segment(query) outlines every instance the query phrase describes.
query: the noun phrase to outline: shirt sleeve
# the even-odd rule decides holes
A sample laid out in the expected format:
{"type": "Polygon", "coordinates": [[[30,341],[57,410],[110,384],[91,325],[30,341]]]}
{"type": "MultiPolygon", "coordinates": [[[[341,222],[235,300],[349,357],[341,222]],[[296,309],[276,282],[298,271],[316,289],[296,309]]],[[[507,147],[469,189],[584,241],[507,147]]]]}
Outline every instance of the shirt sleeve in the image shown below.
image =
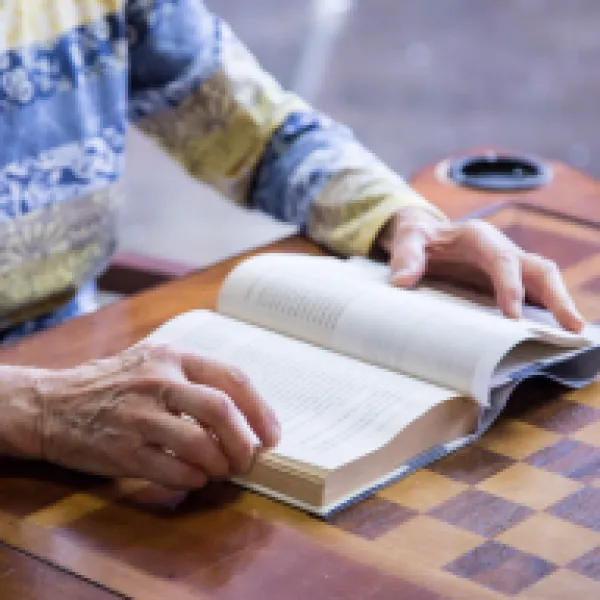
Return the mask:
{"type": "Polygon", "coordinates": [[[380,230],[396,211],[407,206],[421,206],[443,220],[443,215],[357,141],[350,130],[313,109],[297,96],[284,90],[259,64],[223,21],[208,11],[200,0],[129,0],[127,18],[130,35],[130,117],[141,129],[154,138],[195,177],[211,185],[236,202],[261,209],[276,217],[296,224],[314,240],[341,254],[368,254],[380,230]]]}

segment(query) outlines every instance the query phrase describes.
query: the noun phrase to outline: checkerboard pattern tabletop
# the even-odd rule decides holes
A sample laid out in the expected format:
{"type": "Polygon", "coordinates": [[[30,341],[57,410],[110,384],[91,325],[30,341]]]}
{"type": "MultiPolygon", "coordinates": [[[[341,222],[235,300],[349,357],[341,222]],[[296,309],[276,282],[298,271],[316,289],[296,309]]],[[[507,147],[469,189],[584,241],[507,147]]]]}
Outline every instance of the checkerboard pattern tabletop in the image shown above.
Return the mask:
{"type": "MultiPolygon", "coordinates": [[[[564,394],[555,385],[535,383],[520,390],[501,420],[478,442],[381,491],[377,496],[336,516],[333,525],[384,547],[392,554],[404,548],[425,563],[508,596],[528,598],[600,598],[600,395],[597,388],[564,394]]],[[[581,223],[517,207],[509,207],[488,218],[526,249],[549,257],[558,263],[575,298],[589,321],[600,320],[600,230],[581,223]]]]}
{"type": "MultiPolygon", "coordinates": [[[[520,388],[502,417],[479,442],[405,478],[324,522],[293,509],[228,485],[211,486],[187,497],[128,484],[120,487],[95,477],[74,474],[49,465],[0,459],[0,537],[3,542],[79,576],[135,598],[140,585],[152,591],[151,598],[279,598],[284,589],[286,599],[345,597],[350,589],[356,599],[406,598],[424,600],[460,598],[552,600],[600,598],[600,384],[566,394],[551,383],[531,382],[520,388]]],[[[600,234],[596,227],[515,206],[501,209],[488,218],[528,249],[551,257],[562,267],[567,283],[588,320],[600,320],[600,234]]]]}

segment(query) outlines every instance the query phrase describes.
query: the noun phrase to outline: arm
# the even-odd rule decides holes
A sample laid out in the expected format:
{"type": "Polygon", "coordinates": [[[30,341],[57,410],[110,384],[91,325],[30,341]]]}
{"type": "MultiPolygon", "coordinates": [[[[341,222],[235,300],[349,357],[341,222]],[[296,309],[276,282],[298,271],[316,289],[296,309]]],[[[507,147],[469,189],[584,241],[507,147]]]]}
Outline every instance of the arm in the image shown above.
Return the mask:
{"type": "Polygon", "coordinates": [[[413,286],[428,272],[459,281],[467,266],[468,280],[482,278],[493,287],[499,304],[507,315],[517,318],[525,295],[551,310],[563,326],[577,331],[584,325],[556,266],[548,260],[523,252],[492,226],[477,221],[449,224],[441,213],[366,150],[355,139],[349,130],[308,107],[297,97],[284,91],[258,64],[222,21],[210,14],[199,0],[166,0],[151,7],[131,1],[128,18],[134,34],[131,46],[131,109],[141,128],[157,140],[195,176],[215,186],[235,201],[263,209],[275,217],[296,223],[314,240],[341,254],[367,254],[376,246],[388,252],[396,285],[413,286]]]}
{"type": "Polygon", "coordinates": [[[419,205],[440,219],[441,214],[356,141],[349,130],[312,109],[296,96],[283,90],[259,65],[223,22],[208,12],[202,3],[193,0],[164,3],[171,9],[129,7],[128,20],[135,33],[131,48],[131,111],[140,128],[156,139],[196,177],[214,186],[236,202],[259,208],[280,219],[296,223],[313,239],[342,254],[367,254],[380,230],[400,208],[419,205]]]}

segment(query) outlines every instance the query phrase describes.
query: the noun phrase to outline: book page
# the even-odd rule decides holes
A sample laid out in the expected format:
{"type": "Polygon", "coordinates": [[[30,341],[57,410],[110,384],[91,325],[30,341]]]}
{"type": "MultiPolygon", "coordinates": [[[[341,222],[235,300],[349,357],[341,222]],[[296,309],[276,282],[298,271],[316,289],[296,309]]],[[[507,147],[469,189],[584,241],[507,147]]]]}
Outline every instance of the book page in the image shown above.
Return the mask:
{"type": "MultiPolygon", "coordinates": [[[[538,306],[525,303],[522,309],[522,324],[530,331],[534,333],[537,340],[555,344],[570,348],[579,348],[600,342],[600,328],[591,324],[587,324],[582,332],[578,334],[567,331],[560,325],[551,312],[538,306]]],[[[429,280],[424,284],[419,286],[418,293],[433,297],[437,297],[445,303],[456,303],[503,318],[503,315],[494,298],[490,295],[446,282],[429,280]]],[[[360,257],[353,257],[345,261],[360,278],[386,284],[389,280],[390,270],[389,265],[360,257]]]]}
{"type": "Polygon", "coordinates": [[[456,396],[455,392],[399,375],[326,350],[207,311],[194,311],[180,316],[166,324],[149,337],[149,341],[169,343],[180,349],[207,356],[242,369],[250,378],[260,394],[275,411],[282,425],[282,437],[276,453],[289,459],[327,469],[334,469],[380,448],[391,440],[409,424],[443,401],[456,396]]]}
{"type": "Polygon", "coordinates": [[[519,342],[535,336],[526,322],[507,319],[484,309],[478,310],[473,303],[444,296],[431,290],[401,290],[370,277],[361,277],[351,265],[337,259],[296,255],[271,254],[255,257],[244,262],[230,275],[223,286],[218,305],[220,312],[398,372],[402,372],[475,397],[483,404],[487,403],[489,382],[495,366],[506,353],[519,342]]]}
{"type": "Polygon", "coordinates": [[[578,349],[566,349],[557,352],[556,346],[534,340],[528,340],[516,346],[508,355],[504,356],[497,366],[493,374],[491,382],[491,387],[498,387],[514,379],[516,375],[525,369],[535,366],[542,368],[546,365],[556,362],[561,362],[575,357],[582,351],[578,349]]]}

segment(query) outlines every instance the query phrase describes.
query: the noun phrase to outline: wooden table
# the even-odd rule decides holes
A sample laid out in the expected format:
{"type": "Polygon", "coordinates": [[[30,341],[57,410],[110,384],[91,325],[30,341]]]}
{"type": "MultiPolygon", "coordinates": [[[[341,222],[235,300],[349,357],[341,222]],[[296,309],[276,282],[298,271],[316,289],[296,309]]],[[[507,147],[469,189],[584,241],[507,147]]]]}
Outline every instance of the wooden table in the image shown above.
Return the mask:
{"type": "MultiPolygon", "coordinates": [[[[133,481],[113,482],[37,463],[0,458],[0,598],[112,598],[321,599],[337,598],[430,600],[436,598],[600,598],[600,384],[576,393],[560,394],[550,386],[532,385],[522,391],[506,417],[477,444],[379,492],[376,496],[325,522],[223,483],[186,496],[133,481]]],[[[590,193],[588,204],[576,201],[557,212],[552,193],[540,202],[534,194],[517,198],[466,194],[466,200],[447,184],[433,183],[431,169],[418,175],[416,184],[455,217],[479,210],[529,248],[549,254],[564,267],[567,280],[588,318],[600,319],[600,237],[598,231],[598,184],[583,176],[581,186],[590,193]]],[[[3,363],[61,367],[117,352],[149,333],[167,319],[192,307],[212,307],[223,278],[237,261],[233,260],[107,307],[98,312],[0,351],[3,363]]],[[[314,245],[297,237],[271,246],[266,251],[321,252],[314,245]]]]}

